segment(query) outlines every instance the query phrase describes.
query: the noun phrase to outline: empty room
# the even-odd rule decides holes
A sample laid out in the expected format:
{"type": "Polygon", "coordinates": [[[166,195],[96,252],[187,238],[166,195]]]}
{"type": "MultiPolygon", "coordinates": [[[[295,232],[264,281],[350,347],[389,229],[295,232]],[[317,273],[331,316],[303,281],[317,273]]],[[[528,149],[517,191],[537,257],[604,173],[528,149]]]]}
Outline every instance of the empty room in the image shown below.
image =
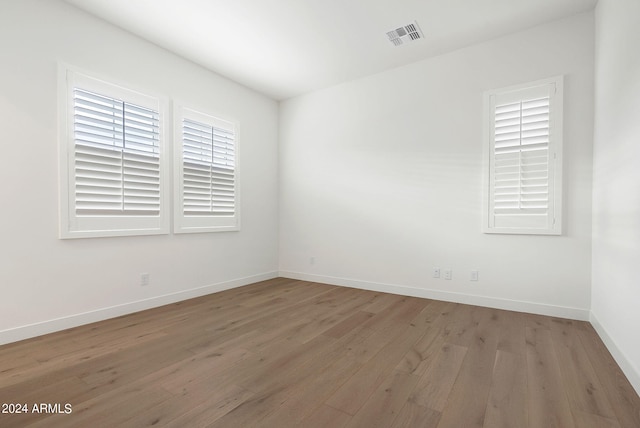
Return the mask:
{"type": "Polygon", "coordinates": [[[0,158],[1,224],[5,225],[0,247],[0,427],[403,427],[640,428],[640,283],[637,269],[640,264],[640,3],[636,0],[235,0],[0,0],[0,114],[3,154],[0,158]]]}

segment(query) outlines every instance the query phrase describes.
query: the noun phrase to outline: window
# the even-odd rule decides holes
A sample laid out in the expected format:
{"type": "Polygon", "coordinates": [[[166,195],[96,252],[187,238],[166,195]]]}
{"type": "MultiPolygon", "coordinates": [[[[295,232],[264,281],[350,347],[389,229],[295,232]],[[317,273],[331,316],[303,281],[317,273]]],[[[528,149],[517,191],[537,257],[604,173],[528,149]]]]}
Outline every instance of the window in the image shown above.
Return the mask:
{"type": "Polygon", "coordinates": [[[60,73],[66,96],[60,96],[63,107],[60,142],[61,206],[61,238],[154,234],[168,233],[169,225],[165,199],[166,175],[162,126],[162,110],[160,100],[63,68],[60,73]]]}
{"type": "Polygon", "coordinates": [[[487,92],[485,96],[485,123],[488,129],[485,133],[485,169],[486,173],[483,229],[484,233],[538,234],[561,235],[562,145],[562,78],[558,77],[523,85],[487,92]]]}
{"type": "Polygon", "coordinates": [[[239,230],[239,213],[237,147],[236,125],[231,122],[177,105],[176,110],[174,158],[179,160],[174,169],[175,173],[174,183],[177,199],[174,209],[174,232],[179,233],[227,231],[239,230]]]}

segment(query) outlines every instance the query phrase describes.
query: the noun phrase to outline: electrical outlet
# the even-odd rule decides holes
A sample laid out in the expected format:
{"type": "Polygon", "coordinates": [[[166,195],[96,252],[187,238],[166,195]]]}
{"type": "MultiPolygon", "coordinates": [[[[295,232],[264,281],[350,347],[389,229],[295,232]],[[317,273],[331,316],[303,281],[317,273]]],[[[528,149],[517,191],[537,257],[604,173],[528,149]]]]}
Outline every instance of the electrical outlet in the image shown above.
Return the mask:
{"type": "Polygon", "coordinates": [[[470,276],[470,280],[473,281],[478,281],[478,277],[479,273],[478,270],[472,270],[470,276]]]}
{"type": "Polygon", "coordinates": [[[140,276],[140,284],[141,286],[145,286],[149,285],[150,281],[150,277],[149,273],[141,273],[140,276]]]}
{"type": "Polygon", "coordinates": [[[433,271],[433,278],[440,278],[440,268],[434,268],[433,271]]]}
{"type": "Polygon", "coordinates": [[[444,272],[444,279],[447,280],[451,280],[452,278],[452,270],[450,269],[446,269],[444,272]]]}

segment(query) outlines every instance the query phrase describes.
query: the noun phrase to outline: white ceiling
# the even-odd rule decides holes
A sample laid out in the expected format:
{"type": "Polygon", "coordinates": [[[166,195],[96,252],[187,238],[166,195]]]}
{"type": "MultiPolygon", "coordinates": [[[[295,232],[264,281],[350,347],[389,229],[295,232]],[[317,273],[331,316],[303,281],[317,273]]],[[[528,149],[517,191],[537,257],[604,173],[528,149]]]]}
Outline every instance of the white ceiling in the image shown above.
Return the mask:
{"type": "Polygon", "coordinates": [[[393,68],[522,29],[592,9],[598,0],[267,0],[64,0],[69,3],[222,75],[279,100],[393,68]],[[386,32],[415,21],[420,25],[425,39],[396,47],[387,40],[386,32]]]}

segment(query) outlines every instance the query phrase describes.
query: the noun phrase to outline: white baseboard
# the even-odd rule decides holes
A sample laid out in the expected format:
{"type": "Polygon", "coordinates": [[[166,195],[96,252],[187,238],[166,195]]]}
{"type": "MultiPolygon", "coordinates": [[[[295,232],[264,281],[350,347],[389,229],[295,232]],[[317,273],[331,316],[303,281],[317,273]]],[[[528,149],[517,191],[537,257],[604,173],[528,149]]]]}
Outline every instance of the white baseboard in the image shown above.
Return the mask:
{"type": "Polygon", "coordinates": [[[637,393],[640,395],[640,371],[619,347],[593,313],[590,313],[590,322],[617,363],[618,364],[637,393]]]}
{"type": "Polygon", "coordinates": [[[14,342],[74,327],[108,319],[132,313],[218,292],[278,277],[278,272],[269,272],[205,286],[118,305],[41,322],[0,331],[0,345],[14,342]]]}
{"type": "Polygon", "coordinates": [[[287,271],[280,271],[279,276],[287,278],[316,282],[395,294],[473,305],[506,310],[558,317],[584,321],[589,321],[590,310],[584,309],[505,299],[428,289],[418,288],[400,285],[379,283],[335,277],[287,271]]]}

